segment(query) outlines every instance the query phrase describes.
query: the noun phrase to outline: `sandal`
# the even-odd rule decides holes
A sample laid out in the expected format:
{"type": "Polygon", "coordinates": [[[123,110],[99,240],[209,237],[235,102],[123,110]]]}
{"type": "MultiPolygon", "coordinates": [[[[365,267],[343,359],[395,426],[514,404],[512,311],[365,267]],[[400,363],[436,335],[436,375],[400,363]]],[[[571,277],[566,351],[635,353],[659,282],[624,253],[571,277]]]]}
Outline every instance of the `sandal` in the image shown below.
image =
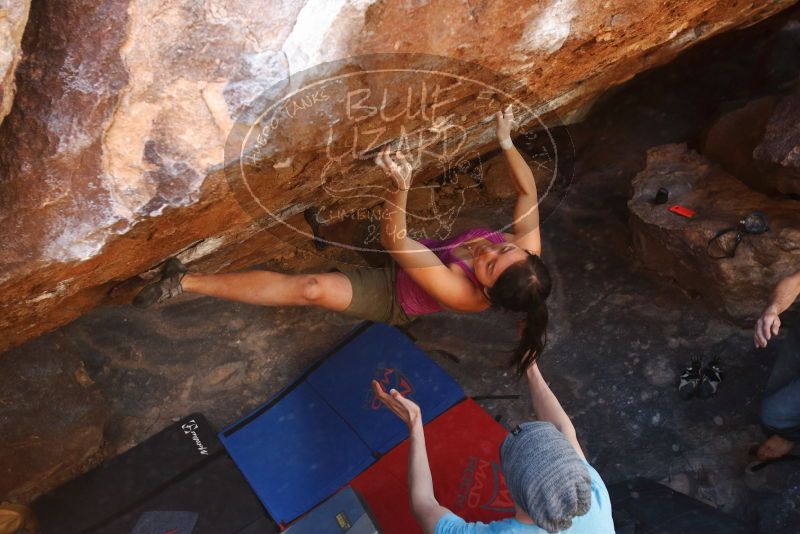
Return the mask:
{"type": "Polygon", "coordinates": [[[162,269],[159,279],[145,286],[134,298],[132,304],[137,307],[142,308],[146,308],[156,303],[162,302],[170,298],[180,295],[183,291],[181,284],[181,280],[188,270],[176,257],[171,257],[165,263],[162,269]]]}
{"type": "MultiPolygon", "coordinates": [[[[778,463],[800,461],[800,448],[796,443],[795,446],[785,455],[775,458],[770,458],[763,460],[757,459],[746,466],[746,472],[751,473],[759,471],[772,464],[778,463]]],[[[751,446],[748,452],[749,456],[756,457],[761,444],[751,446]]]]}

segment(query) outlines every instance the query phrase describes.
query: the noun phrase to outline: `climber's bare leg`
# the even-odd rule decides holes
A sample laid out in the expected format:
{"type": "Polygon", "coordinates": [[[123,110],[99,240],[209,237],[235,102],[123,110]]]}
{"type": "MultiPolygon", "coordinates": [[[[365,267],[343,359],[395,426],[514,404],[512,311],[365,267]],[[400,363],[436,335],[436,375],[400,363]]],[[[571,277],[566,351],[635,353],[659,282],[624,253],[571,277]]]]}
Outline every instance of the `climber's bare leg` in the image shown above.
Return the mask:
{"type": "Polygon", "coordinates": [[[273,306],[317,306],[336,311],[343,311],[348,307],[352,299],[352,287],[350,281],[344,274],[337,272],[330,273],[289,275],[270,271],[256,270],[246,272],[222,274],[187,274],[180,280],[183,291],[190,292],[258,305],[273,306]]]}

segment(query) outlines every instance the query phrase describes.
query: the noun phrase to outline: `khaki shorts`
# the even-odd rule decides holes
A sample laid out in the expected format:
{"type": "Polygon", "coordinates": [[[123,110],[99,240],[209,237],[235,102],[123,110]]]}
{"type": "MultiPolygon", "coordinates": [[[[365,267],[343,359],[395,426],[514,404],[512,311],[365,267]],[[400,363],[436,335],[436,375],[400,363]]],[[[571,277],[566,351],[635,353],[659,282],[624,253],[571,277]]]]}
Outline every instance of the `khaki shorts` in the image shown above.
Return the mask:
{"type": "Polygon", "coordinates": [[[334,269],[346,275],[350,281],[352,288],[352,300],[348,308],[341,312],[346,315],[364,320],[399,325],[407,324],[414,320],[415,316],[408,316],[397,301],[395,292],[396,264],[392,260],[387,266],[381,268],[367,267],[358,267],[334,269]]]}

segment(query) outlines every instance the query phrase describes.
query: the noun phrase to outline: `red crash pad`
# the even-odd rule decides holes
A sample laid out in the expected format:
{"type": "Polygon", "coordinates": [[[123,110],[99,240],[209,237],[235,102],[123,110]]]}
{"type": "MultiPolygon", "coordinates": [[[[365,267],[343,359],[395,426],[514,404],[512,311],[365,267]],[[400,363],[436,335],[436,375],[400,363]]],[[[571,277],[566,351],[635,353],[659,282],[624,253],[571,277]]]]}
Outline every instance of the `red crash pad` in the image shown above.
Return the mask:
{"type": "MultiPolygon", "coordinates": [[[[425,435],[435,494],[441,505],[467,520],[489,522],[514,516],[514,505],[506,488],[499,461],[499,447],[509,432],[473,401],[467,398],[425,426],[425,435]]],[[[407,479],[408,442],[406,439],[351,482],[351,486],[359,492],[368,504],[378,523],[386,534],[400,534],[421,533],[411,513],[409,505],[407,479]]]]}

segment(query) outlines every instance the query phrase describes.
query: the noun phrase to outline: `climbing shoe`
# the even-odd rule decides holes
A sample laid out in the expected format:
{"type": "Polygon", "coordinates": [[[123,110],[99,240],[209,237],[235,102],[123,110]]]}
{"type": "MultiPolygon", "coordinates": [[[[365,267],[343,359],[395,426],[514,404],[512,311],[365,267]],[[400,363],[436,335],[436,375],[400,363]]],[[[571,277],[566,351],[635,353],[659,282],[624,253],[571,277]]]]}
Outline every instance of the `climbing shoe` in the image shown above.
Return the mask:
{"type": "Polygon", "coordinates": [[[146,308],[156,303],[162,302],[168,299],[181,294],[183,291],[181,284],[181,280],[188,270],[177,258],[173,257],[166,261],[157,280],[147,285],[137,294],[133,300],[133,305],[140,308],[146,308]]]}
{"type": "Polygon", "coordinates": [[[685,401],[695,395],[702,380],[702,365],[700,359],[693,359],[690,366],[685,369],[680,375],[678,383],[678,393],[685,401]]]}
{"type": "Polygon", "coordinates": [[[715,357],[703,370],[702,377],[697,394],[701,398],[706,399],[716,395],[719,386],[724,376],[721,363],[718,358],[715,357]]]}
{"type": "Polygon", "coordinates": [[[305,210],[303,214],[305,220],[309,225],[312,231],[313,237],[313,244],[316,249],[321,251],[327,248],[328,244],[320,235],[320,222],[318,217],[320,210],[314,206],[305,210]]]}

